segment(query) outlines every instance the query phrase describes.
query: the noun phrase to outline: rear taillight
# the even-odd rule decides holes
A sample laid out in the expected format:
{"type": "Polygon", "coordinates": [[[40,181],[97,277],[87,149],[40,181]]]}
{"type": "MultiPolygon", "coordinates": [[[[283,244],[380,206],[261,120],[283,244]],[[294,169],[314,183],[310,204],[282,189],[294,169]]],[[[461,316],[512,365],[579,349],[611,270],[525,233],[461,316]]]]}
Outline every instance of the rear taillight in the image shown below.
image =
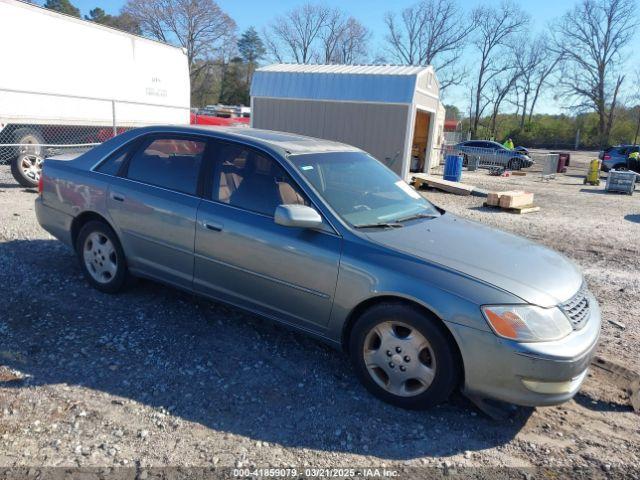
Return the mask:
{"type": "Polygon", "coordinates": [[[610,160],[611,158],[612,157],[608,154],[604,154],[603,159],[604,160],[610,160]]]}
{"type": "Polygon", "coordinates": [[[40,177],[38,183],[38,194],[41,195],[42,195],[43,191],[43,175],[40,175],[40,177]]]}

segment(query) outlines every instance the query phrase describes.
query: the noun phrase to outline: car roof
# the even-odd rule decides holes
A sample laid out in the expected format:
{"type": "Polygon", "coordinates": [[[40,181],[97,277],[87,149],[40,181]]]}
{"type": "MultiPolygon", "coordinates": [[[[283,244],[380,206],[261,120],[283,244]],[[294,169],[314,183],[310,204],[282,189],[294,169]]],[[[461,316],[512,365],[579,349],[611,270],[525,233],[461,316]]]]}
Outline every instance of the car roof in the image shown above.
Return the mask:
{"type": "Polygon", "coordinates": [[[124,132],[90,150],[86,153],[73,160],[75,167],[89,170],[122,147],[145,135],[166,134],[172,135],[189,134],[207,135],[214,139],[235,141],[264,150],[270,153],[282,156],[313,153],[342,152],[362,152],[358,148],[338,142],[289,133],[257,129],[246,127],[226,127],[202,125],[189,125],[173,126],[168,125],[164,126],[153,126],[137,128],[124,132]]]}
{"type": "Polygon", "coordinates": [[[191,125],[175,127],[144,127],[145,133],[169,131],[184,131],[184,133],[206,133],[218,138],[234,140],[261,146],[275,148],[290,154],[356,151],[360,151],[357,147],[329,140],[315,138],[292,133],[282,132],[244,127],[226,127],[202,125],[191,125]]]}

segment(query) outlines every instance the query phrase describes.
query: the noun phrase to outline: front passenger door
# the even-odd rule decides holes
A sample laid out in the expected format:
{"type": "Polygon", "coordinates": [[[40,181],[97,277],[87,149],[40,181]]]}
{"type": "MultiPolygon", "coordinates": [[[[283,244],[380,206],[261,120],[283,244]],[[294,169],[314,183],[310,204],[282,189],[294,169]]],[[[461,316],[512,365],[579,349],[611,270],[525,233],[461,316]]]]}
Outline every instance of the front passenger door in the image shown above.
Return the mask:
{"type": "Polygon", "coordinates": [[[308,200],[279,163],[272,157],[239,144],[225,142],[214,148],[216,161],[212,178],[205,180],[211,187],[210,197],[203,199],[198,211],[195,245],[194,289],[211,296],[308,329],[319,330],[325,328],[329,320],[336,285],[341,249],[341,239],[328,224],[318,230],[280,226],[274,222],[274,211],[279,204],[309,204],[308,200]]]}

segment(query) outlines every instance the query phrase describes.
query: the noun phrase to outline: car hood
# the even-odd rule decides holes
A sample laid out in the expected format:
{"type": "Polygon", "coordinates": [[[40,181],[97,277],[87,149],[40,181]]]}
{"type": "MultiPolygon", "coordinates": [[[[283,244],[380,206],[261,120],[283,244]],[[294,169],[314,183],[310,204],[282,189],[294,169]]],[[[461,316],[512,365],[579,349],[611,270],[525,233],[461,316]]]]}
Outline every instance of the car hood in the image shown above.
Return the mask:
{"type": "Polygon", "coordinates": [[[476,278],[515,295],[526,302],[544,307],[550,307],[566,301],[577,292],[583,281],[582,274],[574,264],[561,254],[518,236],[501,231],[476,222],[465,220],[448,213],[433,219],[423,219],[407,223],[403,228],[369,231],[366,235],[371,241],[476,278]]]}

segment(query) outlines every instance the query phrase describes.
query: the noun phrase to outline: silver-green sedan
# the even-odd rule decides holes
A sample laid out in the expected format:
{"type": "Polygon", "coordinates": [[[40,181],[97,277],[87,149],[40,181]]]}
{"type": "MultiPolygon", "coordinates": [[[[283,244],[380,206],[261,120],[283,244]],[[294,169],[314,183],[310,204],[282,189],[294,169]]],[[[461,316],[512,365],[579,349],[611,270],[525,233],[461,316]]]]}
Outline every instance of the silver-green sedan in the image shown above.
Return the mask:
{"type": "Polygon", "coordinates": [[[425,408],[446,400],[456,387],[477,398],[492,398],[523,405],[543,405],[564,402],[576,394],[584,378],[598,340],[601,320],[598,305],[576,266],[560,254],[516,236],[456,217],[431,204],[382,164],[363,151],[347,145],[295,135],[244,128],[152,127],[128,131],[74,159],[46,159],[35,209],[41,226],[75,250],[88,283],[103,292],[116,293],[123,288],[129,275],[145,277],[239,307],[303,331],[349,353],[355,373],[369,391],[384,400],[405,408],[425,408]]]}

